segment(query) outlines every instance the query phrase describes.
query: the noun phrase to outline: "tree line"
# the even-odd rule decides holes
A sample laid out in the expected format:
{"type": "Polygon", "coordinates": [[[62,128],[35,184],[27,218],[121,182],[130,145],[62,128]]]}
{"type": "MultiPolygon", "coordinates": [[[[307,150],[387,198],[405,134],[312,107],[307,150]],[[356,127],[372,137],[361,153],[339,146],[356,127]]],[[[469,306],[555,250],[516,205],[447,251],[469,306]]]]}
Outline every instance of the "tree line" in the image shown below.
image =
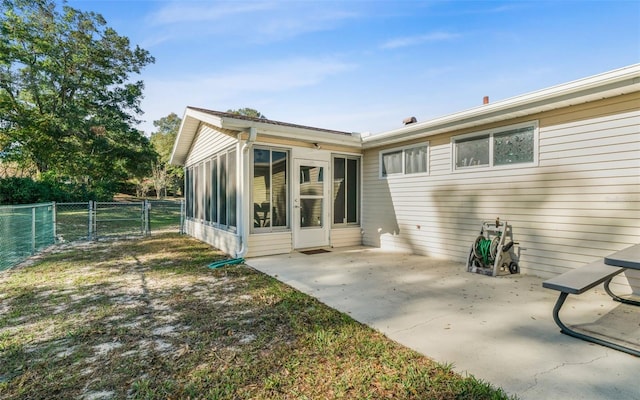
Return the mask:
{"type": "MultiPolygon", "coordinates": [[[[80,10],[48,0],[0,0],[0,204],[13,204],[55,201],[111,200],[116,192],[124,192],[143,197],[154,193],[157,197],[182,194],[183,169],[168,163],[181,120],[174,112],[154,122],[155,131],[149,137],[136,128],[142,111],[140,107],[145,83],[137,77],[146,66],[156,61],[152,55],[112,29],[100,14],[80,10]]],[[[227,111],[259,118],[265,117],[253,108],[227,111]]]]}
{"type": "Polygon", "coordinates": [[[98,13],[80,11],[68,6],[58,7],[55,2],[48,0],[2,0],[0,18],[0,161],[22,171],[30,169],[37,180],[69,189],[70,194],[109,197],[117,190],[118,184],[132,177],[141,178],[148,174],[157,155],[146,136],[134,127],[141,113],[140,104],[144,87],[143,81],[133,79],[146,66],[156,61],[149,52],[137,46],[132,46],[128,38],[117,34],[98,13]]]}

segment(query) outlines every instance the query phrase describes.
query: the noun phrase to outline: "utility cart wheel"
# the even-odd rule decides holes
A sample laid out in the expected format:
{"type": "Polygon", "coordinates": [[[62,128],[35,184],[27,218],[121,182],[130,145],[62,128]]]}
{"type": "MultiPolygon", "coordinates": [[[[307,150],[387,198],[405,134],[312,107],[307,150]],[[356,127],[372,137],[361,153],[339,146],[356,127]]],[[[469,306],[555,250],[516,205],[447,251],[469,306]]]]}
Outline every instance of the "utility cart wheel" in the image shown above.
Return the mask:
{"type": "Polygon", "coordinates": [[[509,271],[511,274],[515,274],[518,273],[519,267],[518,269],[518,264],[515,262],[511,262],[509,265],[509,271]]]}

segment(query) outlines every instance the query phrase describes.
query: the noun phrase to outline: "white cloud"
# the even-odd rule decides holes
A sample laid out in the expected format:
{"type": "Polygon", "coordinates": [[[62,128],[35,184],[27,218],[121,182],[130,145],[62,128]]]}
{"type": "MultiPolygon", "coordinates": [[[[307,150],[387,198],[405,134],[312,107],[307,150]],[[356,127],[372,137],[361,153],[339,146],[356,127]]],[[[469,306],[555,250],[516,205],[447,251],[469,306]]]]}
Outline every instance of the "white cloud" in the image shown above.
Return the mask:
{"type": "Polygon", "coordinates": [[[240,14],[246,14],[265,11],[274,8],[274,3],[266,2],[212,2],[208,1],[195,3],[182,1],[182,2],[169,3],[154,13],[150,15],[149,19],[152,25],[164,25],[182,23],[207,22],[212,22],[227,17],[236,16],[240,14]]]}
{"type": "Polygon", "coordinates": [[[263,98],[271,94],[275,95],[300,88],[318,85],[332,76],[353,70],[357,65],[330,58],[311,59],[307,58],[295,58],[283,60],[255,63],[248,67],[241,67],[208,75],[187,75],[175,80],[146,78],[145,83],[146,89],[142,107],[145,112],[143,118],[147,121],[139,128],[150,133],[153,129],[152,122],[173,112],[181,115],[186,106],[194,106],[226,110],[236,103],[243,103],[249,98],[263,98]]]}
{"type": "Polygon", "coordinates": [[[433,33],[392,39],[387,41],[380,46],[383,49],[394,49],[418,45],[429,42],[435,42],[446,41],[450,40],[455,39],[462,35],[452,33],[442,32],[435,32],[433,33]]]}
{"type": "Polygon", "coordinates": [[[291,89],[319,84],[327,77],[354,69],[356,65],[329,58],[319,59],[297,58],[252,65],[250,69],[246,67],[235,69],[230,72],[213,75],[200,80],[202,85],[220,90],[235,92],[277,92],[291,89]]]}
{"type": "Polygon", "coordinates": [[[156,29],[151,36],[160,36],[147,39],[146,42],[155,44],[170,40],[183,40],[189,37],[217,36],[226,40],[232,37],[241,38],[245,41],[263,43],[291,38],[307,33],[334,29],[344,20],[358,17],[358,13],[338,8],[349,6],[331,3],[331,7],[327,7],[327,3],[305,2],[229,2],[207,1],[201,2],[186,1],[169,3],[147,17],[147,23],[156,29]]]}

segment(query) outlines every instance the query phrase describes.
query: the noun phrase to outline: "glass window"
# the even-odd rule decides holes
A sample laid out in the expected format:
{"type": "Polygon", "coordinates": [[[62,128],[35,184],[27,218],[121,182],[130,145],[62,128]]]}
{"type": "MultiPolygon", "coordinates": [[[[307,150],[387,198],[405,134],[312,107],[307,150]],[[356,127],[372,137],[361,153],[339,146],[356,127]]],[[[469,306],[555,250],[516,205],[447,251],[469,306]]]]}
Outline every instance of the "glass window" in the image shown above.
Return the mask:
{"type": "Polygon", "coordinates": [[[345,177],[346,163],[346,159],[335,157],[333,164],[333,173],[334,177],[333,184],[333,208],[334,224],[340,224],[345,222],[346,214],[345,206],[346,204],[346,182],[345,177]]]}
{"type": "Polygon", "coordinates": [[[519,163],[530,163],[534,161],[534,128],[531,126],[498,133],[494,135],[494,146],[493,155],[494,165],[503,165],[519,163]]]}
{"type": "Polygon", "coordinates": [[[428,144],[422,144],[398,149],[394,149],[381,153],[381,176],[384,177],[395,174],[405,174],[424,173],[428,172],[428,144]]]}
{"type": "Polygon", "coordinates": [[[205,176],[204,171],[204,163],[200,163],[197,168],[198,174],[198,197],[196,203],[198,207],[197,218],[200,220],[204,220],[205,214],[204,210],[205,188],[205,184],[204,180],[205,176]]]}
{"type": "Polygon", "coordinates": [[[300,185],[300,195],[322,195],[323,189],[323,167],[309,166],[301,166],[300,169],[301,180],[300,185]]]}
{"type": "Polygon", "coordinates": [[[218,199],[219,195],[218,188],[218,161],[215,156],[211,161],[210,177],[211,185],[211,212],[211,222],[218,223],[218,199]]]}
{"type": "Polygon", "coordinates": [[[237,151],[233,150],[228,153],[227,167],[228,171],[228,177],[227,184],[228,190],[227,194],[228,200],[228,225],[234,227],[236,226],[237,222],[236,216],[237,216],[237,196],[236,186],[237,182],[236,175],[236,152],[237,151]]]}
{"type": "Polygon", "coordinates": [[[463,169],[477,167],[487,167],[517,164],[531,164],[536,162],[536,144],[536,126],[534,122],[525,126],[505,128],[491,132],[480,133],[474,136],[467,136],[459,139],[453,138],[455,163],[455,169],[463,169]]]}
{"type": "Polygon", "coordinates": [[[263,228],[288,227],[288,154],[286,151],[258,148],[254,148],[253,157],[252,196],[254,207],[254,228],[263,228]]]}
{"type": "Polygon", "coordinates": [[[312,198],[306,198],[300,200],[300,227],[306,228],[313,227],[322,227],[324,223],[322,217],[323,203],[323,199],[319,198],[318,199],[312,198]]]}
{"type": "Polygon", "coordinates": [[[456,168],[483,166],[489,166],[489,135],[485,135],[466,139],[455,141],[456,163],[456,168]]]}
{"type": "Polygon", "coordinates": [[[191,168],[185,168],[185,176],[184,180],[185,184],[186,209],[186,218],[193,218],[193,210],[192,206],[193,202],[193,198],[191,180],[191,168]]]}
{"type": "Polygon", "coordinates": [[[347,210],[347,223],[357,223],[359,214],[359,159],[347,159],[347,175],[346,173],[347,180],[347,202],[346,206],[347,210]]]}
{"type": "Polygon", "coordinates": [[[219,157],[219,223],[222,225],[227,225],[227,183],[228,176],[227,175],[227,155],[223,152],[219,157]]]}
{"type": "Polygon", "coordinates": [[[419,173],[423,173],[427,172],[427,158],[428,146],[421,146],[409,148],[404,150],[405,162],[405,174],[419,173]]]}
{"type": "Polygon", "coordinates": [[[202,162],[196,166],[187,168],[185,180],[186,210],[187,216],[214,224],[235,227],[237,223],[237,173],[236,168],[237,154],[236,150],[230,149],[202,162]]]}
{"type": "Polygon", "coordinates": [[[389,152],[382,154],[382,172],[383,176],[387,176],[391,174],[397,174],[402,173],[402,151],[401,150],[397,151],[389,152]]]}
{"type": "MultiPolygon", "coordinates": [[[[211,192],[211,179],[205,179],[205,219],[208,223],[212,221],[211,216],[211,200],[213,196],[211,192]]],[[[211,161],[207,160],[205,163],[205,169],[207,176],[211,171],[211,161]]]]}
{"type": "Polygon", "coordinates": [[[199,204],[200,188],[199,175],[200,177],[199,170],[199,166],[194,166],[193,171],[193,211],[195,219],[199,219],[200,206],[199,204]]]}
{"type": "Polygon", "coordinates": [[[283,151],[272,151],[271,182],[272,182],[271,203],[271,226],[276,227],[287,227],[287,207],[288,203],[287,176],[288,160],[287,153],[283,151]]]}
{"type": "Polygon", "coordinates": [[[333,223],[337,224],[358,223],[359,211],[359,167],[360,159],[347,157],[335,156],[333,160],[333,223]]]}

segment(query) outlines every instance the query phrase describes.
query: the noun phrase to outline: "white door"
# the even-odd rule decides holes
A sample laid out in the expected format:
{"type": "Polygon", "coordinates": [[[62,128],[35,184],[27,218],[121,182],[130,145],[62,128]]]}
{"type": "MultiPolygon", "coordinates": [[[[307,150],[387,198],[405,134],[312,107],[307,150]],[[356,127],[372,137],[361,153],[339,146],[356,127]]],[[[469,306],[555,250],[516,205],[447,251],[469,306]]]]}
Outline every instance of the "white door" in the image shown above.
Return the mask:
{"type": "Polygon", "coordinates": [[[320,247],[329,245],[329,214],[328,210],[329,204],[329,186],[330,178],[328,174],[328,162],[312,160],[295,159],[294,164],[295,174],[293,178],[294,184],[293,215],[293,242],[294,248],[320,247]]]}

